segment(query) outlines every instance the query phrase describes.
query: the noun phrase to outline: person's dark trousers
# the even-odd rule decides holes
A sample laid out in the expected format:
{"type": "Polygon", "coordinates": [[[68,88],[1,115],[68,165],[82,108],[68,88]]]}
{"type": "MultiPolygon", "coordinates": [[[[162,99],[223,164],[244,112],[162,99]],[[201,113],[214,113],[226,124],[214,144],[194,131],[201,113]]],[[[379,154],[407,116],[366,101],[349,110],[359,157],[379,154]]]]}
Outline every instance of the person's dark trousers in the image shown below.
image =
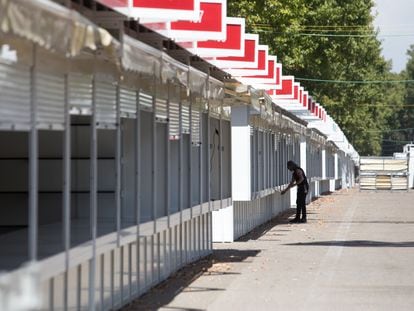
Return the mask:
{"type": "Polygon", "coordinates": [[[306,212],[306,194],[304,190],[300,189],[298,189],[297,194],[296,207],[297,205],[296,212],[296,218],[294,219],[299,220],[300,218],[301,213],[302,215],[302,220],[305,221],[306,221],[307,217],[306,212]]]}

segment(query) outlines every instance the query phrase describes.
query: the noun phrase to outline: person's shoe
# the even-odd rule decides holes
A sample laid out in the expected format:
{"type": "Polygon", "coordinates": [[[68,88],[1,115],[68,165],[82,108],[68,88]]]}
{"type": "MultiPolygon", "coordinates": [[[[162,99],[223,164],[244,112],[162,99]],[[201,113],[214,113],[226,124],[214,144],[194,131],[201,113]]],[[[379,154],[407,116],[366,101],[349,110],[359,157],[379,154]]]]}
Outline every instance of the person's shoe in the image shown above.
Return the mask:
{"type": "Polygon", "coordinates": [[[306,217],[305,219],[301,219],[300,222],[301,223],[306,223],[307,221],[306,217]]]}
{"type": "Polygon", "coordinates": [[[295,218],[291,220],[290,219],[289,223],[299,223],[300,221],[300,219],[299,218],[295,218]]]}

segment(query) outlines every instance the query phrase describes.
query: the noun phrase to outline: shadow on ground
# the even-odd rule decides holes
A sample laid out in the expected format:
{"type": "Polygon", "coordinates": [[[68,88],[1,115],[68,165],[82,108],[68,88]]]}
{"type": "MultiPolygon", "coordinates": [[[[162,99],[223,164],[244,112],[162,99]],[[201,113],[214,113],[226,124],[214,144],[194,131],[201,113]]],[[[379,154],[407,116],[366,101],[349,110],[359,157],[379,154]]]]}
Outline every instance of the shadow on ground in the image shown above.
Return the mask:
{"type": "MultiPolygon", "coordinates": [[[[255,228],[254,229],[238,239],[237,241],[240,242],[246,242],[250,240],[257,240],[259,239],[277,226],[277,225],[290,223],[289,222],[289,218],[296,213],[296,209],[294,208],[289,208],[289,209],[283,212],[276,217],[265,223],[255,228]]],[[[283,229],[276,229],[275,231],[289,231],[291,230],[283,229]]]]}
{"type": "Polygon", "coordinates": [[[298,246],[331,246],[354,247],[388,247],[393,248],[398,247],[396,248],[405,247],[414,247],[414,241],[396,242],[385,242],[381,241],[361,240],[338,241],[332,240],[334,241],[319,241],[303,243],[289,243],[283,245],[298,246]]]}
{"type": "Polygon", "coordinates": [[[243,262],[249,258],[257,256],[260,252],[260,250],[215,249],[212,254],[184,267],[171,276],[166,280],[156,286],[136,300],[125,306],[122,310],[126,311],[145,310],[157,310],[161,307],[168,309],[176,309],[192,311],[199,311],[199,309],[185,309],[173,307],[163,307],[170,303],[179,293],[184,292],[219,291],[223,291],[225,289],[212,287],[202,287],[190,286],[191,283],[204,274],[209,276],[222,275],[239,274],[235,272],[228,271],[226,263],[243,262]]]}

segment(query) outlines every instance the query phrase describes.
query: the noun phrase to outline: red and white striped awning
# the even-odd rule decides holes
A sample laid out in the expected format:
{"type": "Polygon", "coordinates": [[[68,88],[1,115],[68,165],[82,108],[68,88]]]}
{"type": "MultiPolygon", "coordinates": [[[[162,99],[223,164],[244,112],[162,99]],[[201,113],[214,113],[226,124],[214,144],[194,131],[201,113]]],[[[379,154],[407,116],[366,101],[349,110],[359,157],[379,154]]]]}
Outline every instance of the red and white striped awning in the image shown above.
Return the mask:
{"type": "Polygon", "coordinates": [[[255,86],[253,85],[267,86],[262,89],[273,89],[276,84],[280,83],[281,64],[277,64],[277,56],[268,56],[268,69],[266,74],[264,75],[245,76],[237,77],[239,81],[245,84],[255,86]]]}
{"type": "Polygon", "coordinates": [[[163,35],[172,39],[177,42],[215,40],[226,40],[226,0],[201,0],[200,5],[200,14],[199,19],[194,21],[190,20],[184,20],[170,21],[155,23],[144,22],[145,26],[157,31],[163,35]]]}
{"type": "Polygon", "coordinates": [[[245,48],[245,19],[241,18],[226,17],[226,40],[218,40],[196,41],[191,44],[186,46],[189,51],[194,54],[198,55],[202,57],[227,57],[231,56],[240,57],[244,56],[245,48]]]}
{"type": "Polygon", "coordinates": [[[127,16],[134,19],[146,19],[150,21],[160,21],[183,20],[191,20],[195,21],[199,20],[200,14],[200,0],[122,0],[96,0],[106,6],[127,16]]]}
{"type": "Polygon", "coordinates": [[[258,56],[257,67],[241,67],[243,68],[235,67],[234,68],[225,66],[221,67],[222,69],[226,71],[233,76],[237,77],[244,76],[244,77],[249,76],[263,75],[267,74],[268,70],[268,46],[266,45],[259,45],[258,48],[258,56]]]}
{"type": "MultiPolygon", "coordinates": [[[[207,60],[214,65],[222,69],[232,69],[237,68],[241,69],[245,68],[249,68],[253,69],[258,67],[259,61],[259,35],[255,34],[245,34],[244,55],[239,57],[230,56],[228,57],[219,57],[207,60]]],[[[263,63],[265,63],[265,59],[263,57],[263,63]]]]}

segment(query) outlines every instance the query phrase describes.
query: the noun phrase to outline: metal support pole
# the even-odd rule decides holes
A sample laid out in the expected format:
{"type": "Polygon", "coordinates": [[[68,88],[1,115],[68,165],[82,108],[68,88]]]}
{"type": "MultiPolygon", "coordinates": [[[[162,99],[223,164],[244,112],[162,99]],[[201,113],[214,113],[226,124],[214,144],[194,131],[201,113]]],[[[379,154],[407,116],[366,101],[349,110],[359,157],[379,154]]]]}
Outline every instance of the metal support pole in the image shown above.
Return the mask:
{"type": "Polygon", "coordinates": [[[106,255],[102,254],[100,256],[100,304],[101,310],[104,310],[105,308],[104,304],[105,280],[105,256],[106,255]]]}
{"type": "Polygon", "coordinates": [[[65,124],[63,150],[63,214],[63,242],[65,254],[65,271],[64,275],[63,298],[63,305],[65,311],[68,307],[68,279],[69,261],[70,239],[70,225],[71,221],[70,217],[71,203],[71,136],[71,121],[69,111],[69,99],[68,78],[68,74],[65,74],[64,81],[65,96],[64,119],[65,124]]]}
{"type": "Polygon", "coordinates": [[[166,206],[168,228],[170,228],[171,201],[170,199],[171,195],[171,181],[170,183],[171,175],[171,147],[170,138],[171,124],[170,119],[171,121],[170,100],[170,95],[171,87],[175,87],[174,86],[173,84],[172,86],[170,81],[168,81],[167,92],[167,125],[166,142],[165,140],[166,148],[166,156],[167,160],[166,167],[166,206]]]}
{"type": "Polygon", "coordinates": [[[189,226],[187,234],[188,234],[189,240],[187,251],[189,251],[190,255],[192,254],[193,243],[193,230],[192,226],[193,220],[192,197],[192,189],[193,191],[192,182],[192,151],[193,147],[192,138],[192,125],[193,127],[192,104],[193,96],[192,91],[190,91],[189,102],[189,125],[190,123],[189,130],[189,151],[188,149],[189,154],[188,156],[187,171],[189,180],[188,191],[188,207],[190,210],[190,217],[189,226]]]}
{"type": "Polygon", "coordinates": [[[29,222],[29,234],[28,238],[29,244],[28,246],[29,260],[36,261],[38,256],[38,248],[37,244],[38,238],[38,146],[37,113],[37,93],[36,95],[37,87],[37,46],[33,44],[33,63],[31,69],[31,98],[30,103],[31,107],[29,145],[29,222]]]}
{"type": "Polygon", "coordinates": [[[171,266],[172,266],[171,261],[172,248],[171,225],[171,180],[171,145],[170,140],[171,124],[170,119],[171,121],[171,112],[170,108],[171,96],[171,88],[174,88],[174,84],[168,81],[167,92],[167,116],[168,124],[167,122],[166,145],[166,156],[167,160],[166,171],[166,199],[167,219],[168,241],[164,238],[164,250],[169,250],[164,252],[166,259],[164,260],[167,265],[168,263],[168,271],[172,271],[171,266]],[[168,247],[165,245],[168,244],[168,247]]]}
{"type": "Polygon", "coordinates": [[[275,184],[274,183],[274,162],[275,158],[274,145],[274,133],[271,132],[270,135],[270,173],[270,187],[273,188],[274,188],[275,184]]]}
{"type": "Polygon", "coordinates": [[[121,120],[120,97],[120,86],[118,81],[116,93],[116,138],[115,142],[116,146],[115,163],[115,171],[116,181],[115,197],[116,219],[117,243],[118,248],[120,246],[121,232],[121,177],[122,173],[121,166],[122,157],[121,153],[122,133],[121,120]]]}
{"type": "Polygon", "coordinates": [[[96,252],[97,223],[97,131],[96,108],[97,104],[96,100],[97,94],[96,86],[97,82],[95,73],[93,76],[92,101],[92,111],[90,129],[90,232],[92,243],[92,257],[89,261],[89,287],[88,292],[89,296],[89,310],[93,311],[95,308],[95,296],[96,252]]]}
{"type": "Polygon", "coordinates": [[[119,265],[120,271],[119,275],[120,293],[120,302],[122,306],[125,298],[124,295],[124,246],[120,246],[119,249],[120,254],[119,255],[119,265]]]}
{"type": "MultiPolygon", "coordinates": [[[[199,119],[199,153],[199,197],[200,213],[201,219],[204,219],[202,215],[203,215],[203,171],[202,167],[203,161],[203,157],[204,145],[202,141],[203,133],[202,129],[203,125],[203,115],[201,110],[200,108],[199,119]]],[[[204,222],[201,222],[198,228],[199,248],[203,250],[204,253],[204,247],[201,247],[201,245],[205,245],[202,242],[204,238],[204,222]]]]}
{"type": "Polygon", "coordinates": [[[183,238],[182,234],[183,216],[183,144],[182,115],[182,111],[181,90],[180,86],[179,112],[179,161],[178,165],[179,183],[179,203],[180,219],[179,236],[180,234],[179,242],[180,266],[183,261],[183,238]]]}
{"type": "Polygon", "coordinates": [[[82,286],[82,267],[83,266],[79,265],[77,267],[77,280],[76,291],[77,289],[76,296],[76,300],[77,310],[81,310],[82,286]]]}
{"type": "Polygon", "coordinates": [[[220,204],[220,208],[223,208],[223,147],[223,137],[222,139],[223,133],[222,120],[223,106],[223,102],[221,102],[219,124],[219,152],[219,192],[220,204]]]}
{"type": "Polygon", "coordinates": [[[141,161],[140,145],[141,141],[140,134],[141,136],[140,121],[140,91],[136,91],[136,111],[135,134],[135,193],[134,197],[135,205],[135,217],[137,229],[136,230],[136,254],[137,258],[136,260],[137,282],[137,289],[138,295],[141,291],[140,282],[140,273],[141,275],[140,266],[140,229],[141,205],[141,191],[140,187],[141,183],[141,166],[140,159],[141,161]]]}
{"type": "Polygon", "coordinates": [[[256,156],[257,158],[256,151],[256,145],[255,147],[256,141],[255,137],[256,133],[256,130],[253,126],[253,134],[251,138],[252,140],[251,149],[252,147],[252,158],[251,160],[253,165],[252,166],[252,182],[253,186],[252,188],[252,192],[256,192],[256,182],[257,178],[256,161],[256,156]]]}
{"type": "Polygon", "coordinates": [[[211,142],[211,135],[210,130],[211,132],[210,119],[210,104],[208,104],[207,121],[207,157],[208,165],[207,170],[208,168],[207,177],[207,200],[209,208],[209,212],[210,211],[212,210],[211,201],[211,171],[212,165],[211,160],[212,162],[211,155],[211,147],[212,149],[211,142]]]}
{"type": "Polygon", "coordinates": [[[157,216],[156,207],[157,202],[156,197],[156,171],[157,155],[156,140],[157,131],[156,127],[157,127],[156,117],[157,113],[156,96],[156,79],[154,75],[153,80],[153,84],[154,88],[153,95],[153,109],[152,128],[152,132],[151,136],[152,140],[152,189],[151,197],[152,209],[152,218],[154,225],[153,229],[153,233],[157,232],[156,231],[157,216]]]}

